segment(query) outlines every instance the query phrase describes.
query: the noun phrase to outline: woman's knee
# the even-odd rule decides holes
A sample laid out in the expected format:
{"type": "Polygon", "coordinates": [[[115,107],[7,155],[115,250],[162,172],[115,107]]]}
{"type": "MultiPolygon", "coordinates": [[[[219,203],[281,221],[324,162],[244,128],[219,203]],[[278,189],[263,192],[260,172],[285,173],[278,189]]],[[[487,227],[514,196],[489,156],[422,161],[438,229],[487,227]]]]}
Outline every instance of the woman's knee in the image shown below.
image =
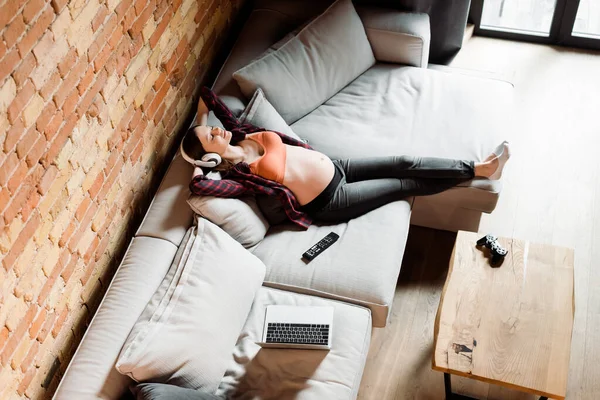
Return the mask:
{"type": "Polygon", "coordinates": [[[415,165],[417,161],[417,157],[413,156],[405,155],[402,155],[398,156],[394,156],[393,160],[394,164],[401,168],[406,169],[411,167],[415,165]]]}

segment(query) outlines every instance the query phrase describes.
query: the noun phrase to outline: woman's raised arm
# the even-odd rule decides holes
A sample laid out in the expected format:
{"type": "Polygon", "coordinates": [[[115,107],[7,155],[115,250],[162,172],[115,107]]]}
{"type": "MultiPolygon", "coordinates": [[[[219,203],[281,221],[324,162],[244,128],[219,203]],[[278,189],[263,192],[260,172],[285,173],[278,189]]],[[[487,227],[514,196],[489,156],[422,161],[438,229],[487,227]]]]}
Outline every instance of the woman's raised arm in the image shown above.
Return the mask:
{"type": "Polygon", "coordinates": [[[199,99],[197,113],[196,123],[200,125],[206,126],[207,125],[209,110],[201,96],[199,99]]]}
{"type": "Polygon", "coordinates": [[[208,110],[212,111],[219,120],[223,124],[224,128],[232,132],[240,127],[240,122],[212,90],[207,87],[202,87],[200,91],[200,96],[208,110]]]}

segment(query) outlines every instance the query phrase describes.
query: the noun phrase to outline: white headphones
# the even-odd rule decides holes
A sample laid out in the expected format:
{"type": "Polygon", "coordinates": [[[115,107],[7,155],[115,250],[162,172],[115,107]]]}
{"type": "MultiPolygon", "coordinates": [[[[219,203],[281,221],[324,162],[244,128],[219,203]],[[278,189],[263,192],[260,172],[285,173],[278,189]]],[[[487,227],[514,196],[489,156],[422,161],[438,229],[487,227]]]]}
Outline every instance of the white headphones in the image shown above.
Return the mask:
{"type": "Polygon", "coordinates": [[[182,156],[186,161],[195,166],[200,167],[209,168],[213,168],[220,164],[222,160],[220,155],[216,153],[207,153],[202,156],[201,160],[195,160],[185,153],[183,146],[183,140],[180,145],[180,151],[182,156]]]}

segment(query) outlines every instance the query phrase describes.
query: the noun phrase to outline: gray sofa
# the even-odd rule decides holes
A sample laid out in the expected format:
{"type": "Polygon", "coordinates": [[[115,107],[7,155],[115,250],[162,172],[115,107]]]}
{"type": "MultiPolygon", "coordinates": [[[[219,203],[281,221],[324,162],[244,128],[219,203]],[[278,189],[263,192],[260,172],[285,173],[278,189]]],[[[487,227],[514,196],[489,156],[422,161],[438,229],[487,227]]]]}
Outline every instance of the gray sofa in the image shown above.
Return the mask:
{"type": "MultiPolygon", "coordinates": [[[[217,393],[227,397],[246,398],[356,399],[370,341],[371,327],[385,327],[389,316],[410,224],[448,230],[477,230],[481,214],[494,211],[501,189],[501,182],[476,179],[462,186],[437,195],[394,202],[346,223],[335,225],[313,224],[306,232],[288,224],[272,226],[260,243],[248,249],[264,263],[267,271],[263,287],[257,293],[246,323],[232,352],[230,364],[217,393]],[[332,305],[335,309],[333,346],[329,353],[292,350],[262,350],[253,342],[259,339],[265,307],[269,304],[332,305]],[[300,259],[301,253],[331,231],[341,235],[337,243],[308,265],[300,259]]],[[[426,68],[429,42],[429,21],[426,14],[406,14],[395,11],[363,7],[358,10],[378,63],[312,112],[294,123],[291,128],[312,146],[334,158],[400,154],[482,159],[504,138],[504,120],[511,104],[512,86],[508,83],[444,69],[426,68]]],[[[193,213],[187,203],[192,167],[177,155],[165,177],[56,393],[56,399],[117,399],[133,381],[115,370],[115,361],[131,329],[164,277],[186,232],[193,222],[193,213]]],[[[234,112],[241,113],[247,101],[231,77],[232,73],[263,52],[289,32],[324,9],[328,2],[293,0],[258,0],[213,87],[234,112]]]]}

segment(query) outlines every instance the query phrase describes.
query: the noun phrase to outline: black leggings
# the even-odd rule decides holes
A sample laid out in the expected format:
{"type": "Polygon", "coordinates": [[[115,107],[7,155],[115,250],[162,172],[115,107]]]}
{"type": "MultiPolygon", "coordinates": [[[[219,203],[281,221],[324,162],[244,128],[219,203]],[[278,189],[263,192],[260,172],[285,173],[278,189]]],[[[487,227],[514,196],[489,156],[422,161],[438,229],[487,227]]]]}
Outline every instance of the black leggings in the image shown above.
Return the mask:
{"type": "Polygon", "coordinates": [[[334,178],[325,190],[317,198],[301,208],[316,220],[328,222],[340,222],[355,218],[381,206],[407,197],[429,195],[444,191],[474,177],[474,161],[469,161],[427,157],[396,156],[371,158],[339,160],[333,161],[336,171],[334,178]]]}

